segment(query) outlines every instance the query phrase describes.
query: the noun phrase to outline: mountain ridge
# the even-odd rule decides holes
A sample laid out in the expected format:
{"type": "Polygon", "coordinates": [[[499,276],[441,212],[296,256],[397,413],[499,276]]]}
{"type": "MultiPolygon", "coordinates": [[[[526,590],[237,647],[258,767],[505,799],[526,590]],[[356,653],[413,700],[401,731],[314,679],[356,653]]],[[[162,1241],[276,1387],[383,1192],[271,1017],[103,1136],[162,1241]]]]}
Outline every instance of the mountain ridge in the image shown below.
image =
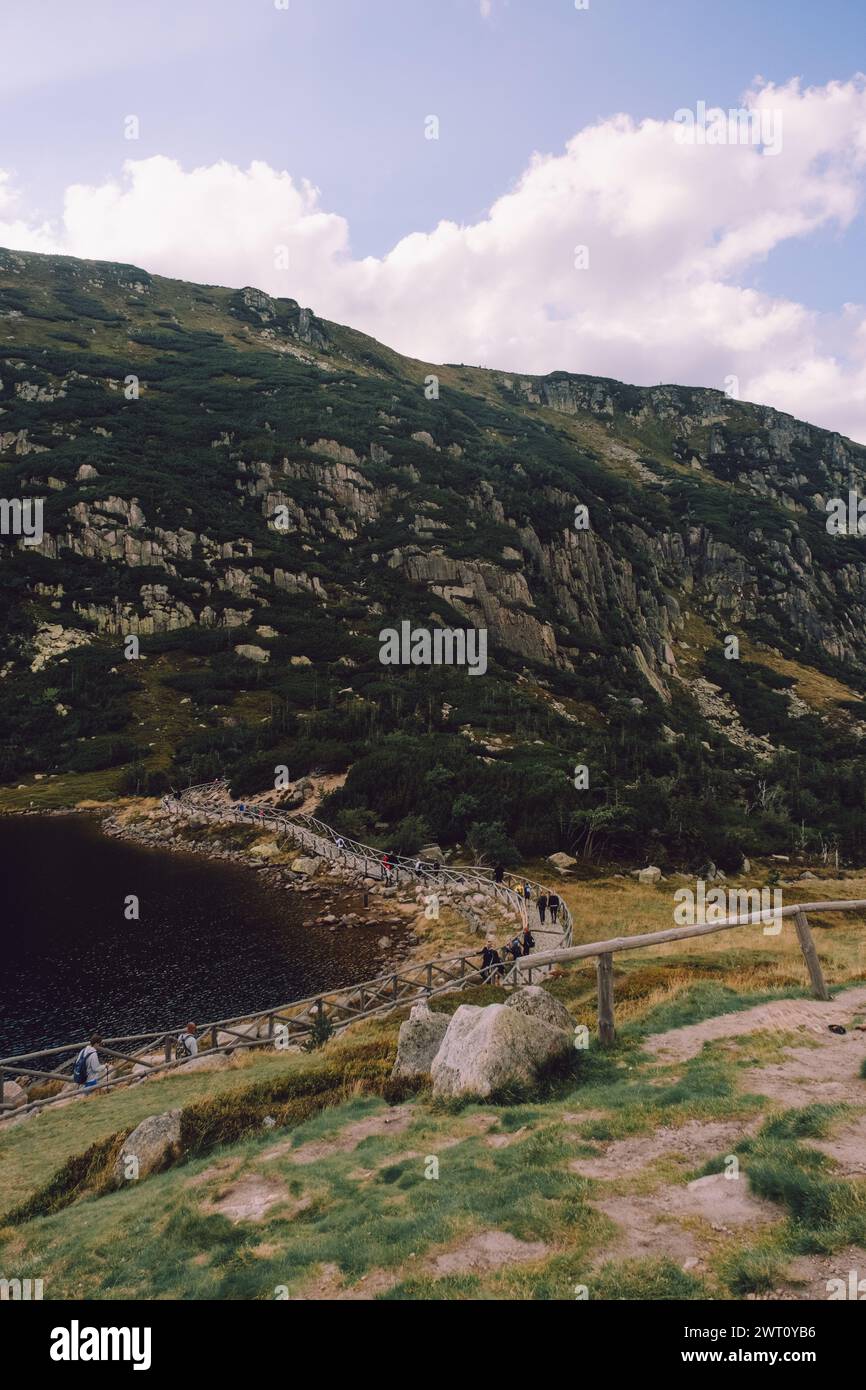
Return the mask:
{"type": "MultiPolygon", "coordinates": [[[[12,734],[0,746],[0,780],[106,772],[109,792],[225,773],[249,792],[273,783],[273,767],[352,769],[332,808],[356,832],[377,821],[454,840],[495,824],[523,853],[561,849],[635,854],[655,829],[654,857],[737,859],[745,843],[741,812],[753,784],[777,776],[781,825],[769,820],[765,835],[787,848],[804,807],[787,762],[807,755],[859,769],[866,687],[866,566],[860,538],[828,534],[827,501],[866,489],[866,449],[839,435],[704,387],[641,387],[559,371],[542,376],[406,359],[373,339],[264,292],[168,280],[131,266],[0,250],[0,464],[5,498],[44,495],[44,539],[3,538],[2,695],[12,734]],[[401,621],[487,628],[494,661],[479,694],[459,671],[384,670],[376,659],[376,633],[401,621]],[[393,752],[381,739],[413,740],[397,770],[421,755],[420,778],[450,770],[467,810],[448,821],[441,791],[383,797],[363,768],[393,752]],[[180,696],[196,719],[150,728],[147,710],[180,696]],[[683,791],[701,806],[695,837],[673,828],[683,791]],[[723,789],[732,806],[726,830],[708,830],[709,802],[723,789]],[[673,824],[660,832],[640,800],[653,785],[673,824]],[[515,806],[521,774],[534,788],[528,809],[515,806]],[[123,660],[127,638],[138,638],[145,663],[123,660]],[[590,789],[574,786],[574,765],[589,767],[590,789]],[[744,659],[726,659],[732,636],[744,659]],[[473,779],[499,788],[473,794],[473,779]]],[[[860,847],[863,809],[835,793],[829,831],[810,804],[811,833],[860,847]]]]}

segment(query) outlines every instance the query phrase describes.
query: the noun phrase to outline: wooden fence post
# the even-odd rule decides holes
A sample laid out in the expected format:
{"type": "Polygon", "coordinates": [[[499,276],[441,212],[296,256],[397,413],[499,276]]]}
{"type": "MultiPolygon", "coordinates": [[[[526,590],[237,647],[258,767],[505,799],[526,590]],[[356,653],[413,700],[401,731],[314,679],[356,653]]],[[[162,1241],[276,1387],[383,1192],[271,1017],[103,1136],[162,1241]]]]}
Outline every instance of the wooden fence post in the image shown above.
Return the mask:
{"type": "Polygon", "coordinates": [[[598,1029],[599,1041],[602,1046],[611,1046],[616,1039],[614,1017],[613,970],[613,953],[601,953],[597,959],[598,1011],[598,1029]]]}
{"type": "Polygon", "coordinates": [[[813,997],[825,1001],[829,1001],[831,996],[826,984],[818,955],[810,929],[806,912],[799,910],[794,914],[795,925],[802,952],[809,972],[813,997]]]}

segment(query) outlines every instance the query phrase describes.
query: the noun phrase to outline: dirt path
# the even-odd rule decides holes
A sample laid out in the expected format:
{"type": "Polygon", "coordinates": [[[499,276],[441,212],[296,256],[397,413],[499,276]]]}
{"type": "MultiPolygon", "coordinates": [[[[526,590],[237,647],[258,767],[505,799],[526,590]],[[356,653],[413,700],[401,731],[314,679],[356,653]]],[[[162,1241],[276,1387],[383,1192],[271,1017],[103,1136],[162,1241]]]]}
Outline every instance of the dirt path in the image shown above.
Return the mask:
{"type": "MultiPolygon", "coordinates": [[[[592,1263],[595,1271],[608,1262],[666,1257],[697,1277],[709,1276],[718,1256],[753,1243],[786,1219],[783,1208],[752,1193],[745,1166],[705,1176],[694,1176],[711,1157],[729,1158],[743,1137],[754,1135],[771,1112],[815,1103],[847,1103],[829,1138],[805,1141],[833,1158],[839,1178],[866,1179],[866,1080],[859,1074],[866,1051],[866,1034],[853,1030],[866,1014],[866,987],[855,987],[826,1004],[809,999],[776,1001],[649,1037],[645,1049],[661,1064],[679,1064],[699,1055],[705,1043],[775,1031],[781,1045],[769,1061],[736,1069],[739,1091],[767,1098],[761,1113],[742,1118],[696,1119],[660,1126],[652,1133],[599,1143],[594,1154],[576,1152],[568,1165],[572,1172],[593,1182],[586,1200],[611,1223],[611,1233],[592,1263]],[[846,1028],[844,1035],[829,1032],[829,1023],[846,1028]]],[[[411,1257],[404,1269],[376,1269],[352,1283],[331,1263],[317,1267],[294,1298],[352,1300],[375,1298],[408,1277],[435,1279],[458,1274],[484,1275],[510,1265],[546,1261],[554,1249],[539,1240],[518,1240],[502,1230],[483,1230],[411,1257]]],[[[264,1165],[279,1157],[301,1166],[353,1151],[368,1137],[404,1134],[415,1115],[415,1106],[408,1104],[368,1115],[294,1149],[289,1136],[261,1154],[264,1165]]],[[[788,1300],[836,1297],[833,1280],[847,1287],[853,1271],[866,1282],[866,1251],[853,1246],[836,1254],[791,1258],[777,1289],[754,1297],[788,1300]]],[[[305,1200],[292,1199],[282,1177],[266,1171],[239,1177],[229,1169],[226,1186],[209,1206],[234,1220],[259,1221],[281,1202],[289,1219],[305,1206],[305,1200]]],[[[496,1122],[496,1115],[480,1113],[458,1122],[458,1135],[434,1143],[433,1152],[477,1132],[491,1149],[522,1144],[533,1126],[484,1135],[496,1122]]],[[[579,1129],[592,1117],[600,1118],[607,1112],[574,1110],[559,1117],[573,1131],[574,1145],[585,1144],[579,1129]]],[[[380,1163],[351,1170],[349,1179],[360,1183],[373,1179],[380,1163]]],[[[421,1156],[409,1150],[387,1158],[389,1163],[421,1156]]]]}
{"type": "MultiPolygon", "coordinates": [[[[805,1037],[836,1046],[840,1038],[828,1032],[828,1025],[835,1024],[851,1029],[854,1022],[862,1022],[866,1013],[866,987],[857,987],[843,991],[832,1001],[826,1003],[811,999],[781,1000],[759,1005],[750,1009],[706,1019],[700,1023],[649,1036],[646,1040],[646,1049],[664,1061],[688,1060],[699,1053],[705,1042],[766,1030],[793,1032],[802,1030],[805,1037]]],[[[855,1034],[848,1040],[855,1047],[859,1046],[861,1058],[866,1055],[866,1034],[855,1034]]]]}
{"type": "MultiPolygon", "coordinates": [[[[681,1062],[697,1056],[705,1044],[770,1031],[802,1036],[804,1044],[783,1047],[784,1058],[738,1071],[740,1090],[768,1098],[768,1110],[802,1107],[814,1102],[848,1104],[856,1110],[838,1123],[829,1139],[808,1141],[838,1163],[838,1177],[860,1178],[866,1175],[866,1082],[860,1073],[866,1051],[866,1034],[854,1030],[866,1014],[866,988],[856,986],[827,1003],[809,999],[777,1001],[648,1037],[645,1047],[660,1063],[681,1062]],[[830,1032],[829,1024],[845,1027],[844,1035],[830,1032]]],[[[756,1233],[785,1219],[782,1209],[751,1194],[745,1175],[730,1179],[723,1173],[680,1184],[665,1182],[650,1193],[599,1195],[592,1201],[615,1224],[616,1232],[598,1261],[667,1256],[686,1270],[703,1274],[713,1248],[740,1229],[756,1233]]],[[[764,1116],[745,1121],[690,1121],[678,1128],[662,1127],[653,1134],[609,1142],[597,1156],[575,1158],[570,1165],[573,1171],[608,1184],[643,1178],[654,1163],[678,1161],[692,1170],[712,1156],[727,1155],[739,1139],[756,1131],[764,1116]]],[[[866,1276],[866,1252],[853,1247],[836,1255],[791,1261],[786,1281],[768,1297],[788,1299],[829,1298],[832,1279],[847,1278],[849,1269],[858,1269],[866,1276]]]]}

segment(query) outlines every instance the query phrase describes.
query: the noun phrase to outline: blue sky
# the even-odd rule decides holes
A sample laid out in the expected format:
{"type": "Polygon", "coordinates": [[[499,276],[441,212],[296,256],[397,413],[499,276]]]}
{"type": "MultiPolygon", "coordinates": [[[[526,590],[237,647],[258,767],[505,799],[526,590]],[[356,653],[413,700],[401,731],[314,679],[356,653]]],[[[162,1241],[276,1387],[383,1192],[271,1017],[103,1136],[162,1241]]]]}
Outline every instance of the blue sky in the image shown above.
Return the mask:
{"type": "MultiPolygon", "coordinates": [[[[521,180],[534,152],[557,157],[578,132],[624,111],[636,121],[670,121],[675,110],[702,101],[734,107],[757,77],[780,87],[799,77],[804,88],[849,81],[866,61],[866,4],[861,0],[729,0],[712,5],[689,0],[592,0],[584,12],[568,0],[289,0],[285,11],[267,0],[140,0],[134,7],[103,0],[73,6],[61,0],[3,0],[4,55],[0,85],[0,167],[15,195],[15,223],[59,225],[69,184],[102,185],[120,179],[124,160],[161,156],[178,162],[186,171],[224,161],[245,170],[255,160],[318,187],[320,207],[346,221],[345,255],[382,258],[406,235],[433,232],[442,220],[466,226],[482,223],[490,207],[521,180]],[[440,119],[440,139],[426,142],[420,134],[426,114],[440,119]],[[123,118],[136,113],[142,132],[135,143],[123,139],[123,118]]],[[[737,287],[795,301],[807,311],[836,314],[846,302],[863,303],[863,209],[860,203],[843,228],[831,215],[802,235],[788,235],[737,269],[737,287]]]]}

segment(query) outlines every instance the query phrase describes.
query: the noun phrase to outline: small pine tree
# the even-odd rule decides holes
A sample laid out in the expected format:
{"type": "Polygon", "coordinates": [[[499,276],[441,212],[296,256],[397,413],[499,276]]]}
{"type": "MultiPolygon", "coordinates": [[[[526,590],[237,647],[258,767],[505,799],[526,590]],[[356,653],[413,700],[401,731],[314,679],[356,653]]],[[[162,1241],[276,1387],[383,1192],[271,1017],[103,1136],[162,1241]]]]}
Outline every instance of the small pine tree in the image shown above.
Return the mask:
{"type": "Polygon", "coordinates": [[[310,1035],[303,1045],[303,1051],[312,1052],[324,1046],[334,1034],[334,1027],[329,1017],[323,1012],[318,1012],[313,1019],[310,1035]]]}

